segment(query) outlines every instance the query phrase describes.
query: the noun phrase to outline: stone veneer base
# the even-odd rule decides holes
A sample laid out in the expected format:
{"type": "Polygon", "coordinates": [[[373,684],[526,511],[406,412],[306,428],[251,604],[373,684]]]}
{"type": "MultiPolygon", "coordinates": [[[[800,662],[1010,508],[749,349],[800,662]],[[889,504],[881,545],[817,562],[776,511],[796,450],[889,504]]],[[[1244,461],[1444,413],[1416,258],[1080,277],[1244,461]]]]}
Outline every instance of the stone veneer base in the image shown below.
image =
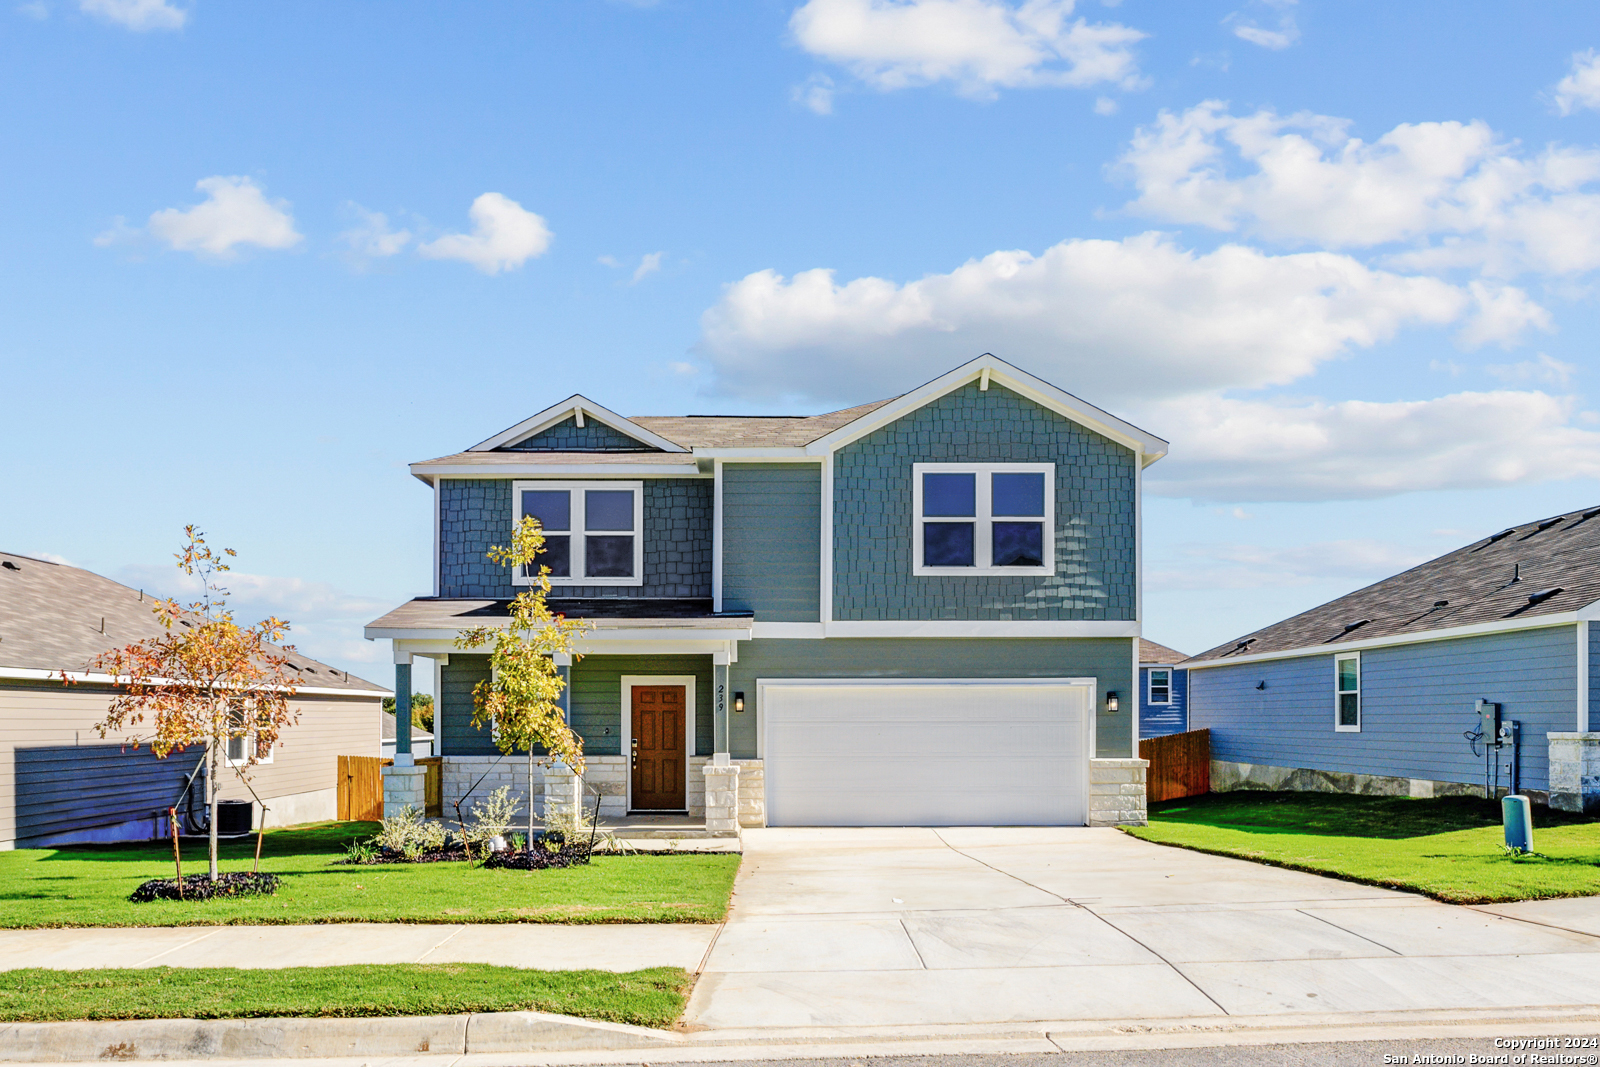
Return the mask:
{"type": "Polygon", "coordinates": [[[1140,826],[1147,824],[1147,776],[1149,761],[1136,758],[1112,759],[1096,759],[1089,760],[1089,784],[1087,824],[1094,827],[1129,825],[1140,826]]]}
{"type": "MultiPolygon", "coordinates": [[[[1295,791],[1417,798],[1421,799],[1451,796],[1482,796],[1483,784],[1363,774],[1213,760],[1211,764],[1211,788],[1213,792],[1248,791],[1295,791]]],[[[1547,793],[1537,790],[1522,790],[1523,794],[1540,803],[1548,803],[1547,793]]]]}
{"type": "MultiPolygon", "coordinates": [[[[527,762],[525,756],[447,756],[443,758],[441,787],[444,817],[453,823],[458,800],[462,816],[470,820],[472,806],[483,802],[496,788],[509,787],[518,799],[518,817],[525,820],[528,789],[527,762]]],[[[627,760],[621,756],[590,756],[586,762],[584,812],[593,812],[598,800],[600,817],[615,819],[627,815],[627,760]]],[[[737,819],[740,827],[765,826],[764,774],[762,760],[732,760],[739,769],[737,819]]],[[[690,818],[706,816],[704,767],[709,763],[709,756],[690,757],[686,799],[690,818]]],[[[545,806],[545,769],[535,763],[533,770],[533,799],[536,817],[543,817],[545,806]]]]}

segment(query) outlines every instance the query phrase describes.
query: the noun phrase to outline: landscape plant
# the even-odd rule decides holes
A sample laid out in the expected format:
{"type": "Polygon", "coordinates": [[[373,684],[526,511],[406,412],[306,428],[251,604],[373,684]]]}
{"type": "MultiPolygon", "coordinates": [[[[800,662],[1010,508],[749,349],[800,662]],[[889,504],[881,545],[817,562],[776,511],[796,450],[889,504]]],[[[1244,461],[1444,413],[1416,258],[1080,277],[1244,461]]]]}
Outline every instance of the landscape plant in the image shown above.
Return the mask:
{"type": "Polygon", "coordinates": [[[554,659],[559,655],[578,661],[573,645],[588,625],[552,613],[547,604],[550,568],[536,561],[545,548],[540,522],[528,515],[515,528],[511,547],[491,546],[487,558],[528,576],[534,583],[511,601],[507,625],[474,627],[460,632],[456,647],[469,650],[490,647],[491,677],[474,686],[473,726],[491,729],[498,749],[507,755],[522,747],[527,754],[528,784],[527,839],[534,839],[533,771],[536,763],[562,762],[579,776],[585,769],[582,739],[567,724],[560,699],[566,684],[554,659]],[[542,761],[536,755],[537,748],[546,753],[542,761]]]}
{"type": "MultiPolygon", "coordinates": [[[[299,717],[291,702],[297,684],[289,656],[294,646],[273,647],[289,629],[288,623],[273,616],[249,626],[239,625],[227,603],[228,592],[217,581],[236,554],[230,547],[214,553],[198,527],[185,526],[186,544],[176,556],[178,570],[200,580],[200,598],[185,606],[170,598],[156,601],[152,609],[164,633],[108,651],[93,659],[88,669],[112,676],[116,690],[104,719],[94,726],[101,736],[149,724],[149,736],[135,736],[129,743],[135,750],[146,740],[158,758],[194,745],[203,745],[206,764],[206,802],[209,810],[208,879],[214,883],[218,877],[219,780],[230,740],[239,741],[239,760],[230,760],[241,779],[248,781],[249,771],[299,717]]],[[[67,685],[78,681],[69,671],[60,674],[67,685]]]]}

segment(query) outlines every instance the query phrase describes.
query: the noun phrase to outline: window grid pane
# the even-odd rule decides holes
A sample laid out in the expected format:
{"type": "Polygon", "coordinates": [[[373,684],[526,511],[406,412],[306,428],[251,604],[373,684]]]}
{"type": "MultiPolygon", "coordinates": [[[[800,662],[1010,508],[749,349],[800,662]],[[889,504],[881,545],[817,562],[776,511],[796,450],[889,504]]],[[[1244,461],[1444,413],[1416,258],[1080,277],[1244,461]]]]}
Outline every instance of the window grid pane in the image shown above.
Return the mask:
{"type": "Polygon", "coordinates": [[[619,531],[632,532],[634,528],[634,493],[630,490],[587,490],[585,494],[585,529],[591,531],[619,531]]]}
{"type": "Polygon", "coordinates": [[[1045,486],[1043,472],[996,473],[992,475],[992,504],[991,511],[994,516],[1031,516],[1044,517],[1045,486]]]}
{"type": "Polygon", "coordinates": [[[924,540],[923,565],[930,567],[972,567],[975,561],[974,523],[929,522],[924,525],[924,540]]]}
{"type": "Polygon", "coordinates": [[[1042,524],[1037,522],[1022,522],[994,521],[992,525],[992,557],[994,566],[1038,567],[1043,565],[1043,539],[1042,524]]]}
{"type": "Polygon", "coordinates": [[[924,516],[976,517],[976,475],[969,473],[924,473],[923,480],[922,512],[924,516]]]}
{"type": "Polygon", "coordinates": [[[591,535],[585,538],[585,577],[633,577],[634,537],[630,535],[623,536],[607,535],[591,535]]]}
{"type": "Polygon", "coordinates": [[[566,490],[523,491],[522,498],[523,515],[537,519],[545,531],[569,531],[571,527],[571,492],[566,490]]]}

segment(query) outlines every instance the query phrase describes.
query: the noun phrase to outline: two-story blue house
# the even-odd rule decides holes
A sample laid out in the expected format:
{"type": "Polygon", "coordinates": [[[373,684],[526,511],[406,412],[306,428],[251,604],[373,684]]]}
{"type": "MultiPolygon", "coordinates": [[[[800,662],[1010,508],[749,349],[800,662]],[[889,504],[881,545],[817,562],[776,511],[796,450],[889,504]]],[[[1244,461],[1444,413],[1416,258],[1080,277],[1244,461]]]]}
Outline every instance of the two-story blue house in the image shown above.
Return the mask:
{"type": "Polygon", "coordinates": [[[588,786],[604,795],[601,812],[707,812],[707,780],[720,774],[710,807],[722,806],[730,776],[742,825],[1086,824],[1143,819],[1142,765],[1136,763],[1141,470],[1166,453],[1168,443],[988,354],[897,398],[813,417],[623,417],[576,395],[460,453],[411,465],[435,496],[435,589],[369,624],[367,637],[393,641],[399,692],[409,693],[411,664],[421,658],[438,671],[435,750],[445,758],[445,805],[483,775],[525,792],[523,759],[501,759],[488,732],[471,726],[472,686],[489,674],[487,658],[454,647],[460,629],[505,617],[507,601],[527,582],[485,557],[528,514],[544,525],[553,609],[593,623],[568,671],[568,718],[585,742],[588,786]]]}

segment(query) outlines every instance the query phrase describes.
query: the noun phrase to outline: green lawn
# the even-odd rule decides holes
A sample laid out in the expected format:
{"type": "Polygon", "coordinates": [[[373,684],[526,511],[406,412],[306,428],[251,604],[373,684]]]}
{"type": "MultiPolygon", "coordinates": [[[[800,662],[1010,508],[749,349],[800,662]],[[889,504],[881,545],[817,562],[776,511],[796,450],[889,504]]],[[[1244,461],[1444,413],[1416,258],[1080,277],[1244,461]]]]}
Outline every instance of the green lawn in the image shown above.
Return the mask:
{"type": "MultiPolygon", "coordinates": [[[[158,901],[133,905],[126,898],[141,881],[174,874],[170,844],[136,844],[0,851],[0,927],[267,924],[334,922],[537,922],[560,923],[658,922],[718,922],[724,917],[740,858],[737,854],[600,856],[587,866],[531,872],[488,870],[462,863],[356,866],[337,863],[351,838],[369,836],[377,827],[369,823],[326,823],[267,832],[261,868],[283,876],[282,888],[272,896],[201,902],[158,901]]],[[[250,870],[255,839],[223,845],[223,870],[250,870]]],[[[185,845],[185,874],[205,871],[204,843],[185,845]]]]}
{"type": "Polygon", "coordinates": [[[682,1012],[693,978],[679,968],[659,968],[619,974],[599,971],[543,971],[475,964],[400,964],[272,969],[168,968],[57,971],[40,969],[9,970],[0,986],[0,1021],[107,1019],[397,1016],[531,1010],[668,1029],[682,1012]]]}
{"type": "Polygon", "coordinates": [[[1361,883],[1414,891],[1450,903],[1470,904],[1600,894],[1600,821],[1535,807],[1534,855],[1516,858],[1504,854],[1499,803],[1475,798],[1413,799],[1332,794],[1241,791],[1210,795],[1152,806],[1148,826],[1126,830],[1144,840],[1329,875],[1361,883]]]}

